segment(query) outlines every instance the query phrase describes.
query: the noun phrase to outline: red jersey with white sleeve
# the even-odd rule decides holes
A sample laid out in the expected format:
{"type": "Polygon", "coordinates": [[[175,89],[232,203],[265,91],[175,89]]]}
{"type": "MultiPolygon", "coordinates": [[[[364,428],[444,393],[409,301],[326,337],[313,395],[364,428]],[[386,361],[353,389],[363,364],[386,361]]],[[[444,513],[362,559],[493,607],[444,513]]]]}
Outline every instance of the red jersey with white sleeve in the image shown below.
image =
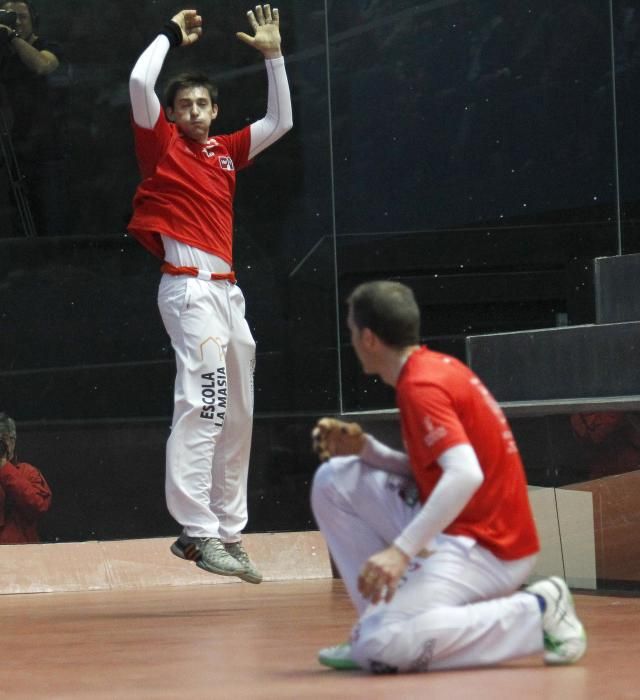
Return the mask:
{"type": "Polygon", "coordinates": [[[50,488],[41,472],[35,467],[27,463],[16,463],[6,462],[0,469],[0,545],[7,544],[37,543],[40,541],[37,529],[37,522],[50,507],[52,495],[50,488]]]}
{"type": "Polygon", "coordinates": [[[539,552],[539,542],[528,498],[525,474],[517,446],[503,411],[479,378],[465,365],[452,357],[422,347],[410,355],[401,372],[396,385],[396,398],[400,413],[403,436],[422,503],[426,502],[443,473],[437,460],[446,450],[459,445],[472,445],[483,473],[484,480],[460,513],[443,531],[447,534],[471,537],[500,559],[514,560],[539,552]]]}
{"type": "Polygon", "coordinates": [[[134,196],[134,213],[127,229],[148,249],[159,258],[164,258],[164,249],[159,233],[214,255],[232,264],[233,205],[236,183],[236,172],[250,164],[249,155],[251,135],[249,126],[231,134],[211,137],[203,144],[184,137],[173,123],[169,122],[161,109],[160,116],[152,129],[144,128],[133,122],[137,158],[143,179],[134,196]]]}

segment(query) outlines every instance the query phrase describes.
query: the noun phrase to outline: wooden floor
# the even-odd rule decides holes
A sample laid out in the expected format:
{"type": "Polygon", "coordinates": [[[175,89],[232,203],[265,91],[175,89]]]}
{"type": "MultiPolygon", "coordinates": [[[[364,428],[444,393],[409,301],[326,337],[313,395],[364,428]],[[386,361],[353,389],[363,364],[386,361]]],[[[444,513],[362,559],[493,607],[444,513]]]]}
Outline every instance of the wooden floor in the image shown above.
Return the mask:
{"type": "Polygon", "coordinates": [[[498,668],[414,675],[372,677],[359,672],[335,672],[317,665],[314,657],[319,647],[345,639],[353,617],[341,583],[326,579],[314,581],[214,586],[156,588],[148,590],[0,596],[1,645],[0,698],[107,698],[111,699],[148,698],[284,699],[289,698],[381,699],[406,700],[417,698],[454,700],[607,699],[640,698],[640,599],[580,595],[575,600],[589,635],[590,649],[580,665],[564,668],[545,668],[539,659],[530,658],[498,668]]]}

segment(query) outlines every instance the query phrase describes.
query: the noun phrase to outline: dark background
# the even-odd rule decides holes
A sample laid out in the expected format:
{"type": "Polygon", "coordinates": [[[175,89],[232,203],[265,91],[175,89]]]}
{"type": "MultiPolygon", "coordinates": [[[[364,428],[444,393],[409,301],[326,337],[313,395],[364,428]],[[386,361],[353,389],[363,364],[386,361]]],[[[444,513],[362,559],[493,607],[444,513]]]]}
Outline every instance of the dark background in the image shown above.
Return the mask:
{"type": "MultiPolygon", "coordinates": [[[[294,129],[239,176],[236,212],[235,264],[258,349],[249,531],[313,528],[308,506],[309,481],[316,465],[306,437],[317,416],[393,407],[392,392],[359,372],[345,332],[343,299],[354,285],[369,278],[395,277],[414,287],[424,313],[424,341],[464,359],[466,335],[593,322],[592,262],[595,257],[640,252],[639,106],[640,2],[616,0],[515,1],[285,0],[278,5],[294,111],[294,129]]],[[[125,233],[138,176],[129,121],[128,75],[138,55],[180,6],[164,0],[131,3],[60,0],[54,6],[37,1],[41,35],[60,43],[64,63],[50,78],[64,154],[65,216],[55,231],[27,238],[6,194],[0,207],[0,407],[18,420],[20,458],[41,468],[54,489],[53,507],[40,529],[47,541],[172,535],[177,528],[163,506],[164,450],[172,410],[173,356],[155,304],[159,263],[125,233]]],[[[197,4],[205,22],[205,35],[195,47],[171,51],[161,78],[193,65],[208,71],[221,88],[217,132],[232,131],[264,115],[267,82],[260,56],[233,36],[246,28],[245,6],[236,0],[197,4]]],[[[523,452],[552,450],[554,444],[527,438],[538,430],[560,442],[564,455],[573,443],[567,416],[557,415],[522,425],[523,452]]],[[[530,473],[533,482],[551,486],[554,475],[530,473]]],[[[584,476],[582,467],[560,480],[565,484],[584,476]]]]}

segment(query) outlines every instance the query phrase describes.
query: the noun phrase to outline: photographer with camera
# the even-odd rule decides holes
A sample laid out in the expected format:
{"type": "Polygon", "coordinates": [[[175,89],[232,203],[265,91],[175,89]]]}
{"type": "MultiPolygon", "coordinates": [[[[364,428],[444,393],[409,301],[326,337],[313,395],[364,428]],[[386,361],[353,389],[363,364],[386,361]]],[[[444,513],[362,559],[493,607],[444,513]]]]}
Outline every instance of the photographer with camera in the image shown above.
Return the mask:
{"type": "Polygon", "coordinates": [[[49,510],[51,502],[51,491],[45,479],[39,470],[30,464],[16,461],[16,425],[14,420],[5,413],[0,413],[0,544],[12,544],[35,543],[40,542],[37,530],[37,523],[40,517],[49,510]]]}
{"type": "Polygon", "coordinates": [[[8,22],[9,24],[0,24],[0,46],[10,45],[15,54],[28,71],[37,75],[46,75],[58,68],[59,60],[49,46],[49,42],[37,36],[34,31],[34,22],[32,9],[29,2],[5,2],[2,6],[0,14],[0,22],[8,22]]]}
{"type": "Polygon", "coordinates": [[[30,0],[6,1],[0,4],[0,108],[3,113],[6,128],[2,138],[11,141],[2,145],[15,152],[19,172],[12,174],[15,200],[24,193],[27,204],[27,217],[14,201],[21,215],[25,235],[59,235],[64,233],[65,219],[64,165],[64,151],[61,140],[61,120],[59,116],[59,99],[55,99],[49,77],[60,65],[60,51],[58,45],[36,34],[38,23],[38,17],[30,0]]]}

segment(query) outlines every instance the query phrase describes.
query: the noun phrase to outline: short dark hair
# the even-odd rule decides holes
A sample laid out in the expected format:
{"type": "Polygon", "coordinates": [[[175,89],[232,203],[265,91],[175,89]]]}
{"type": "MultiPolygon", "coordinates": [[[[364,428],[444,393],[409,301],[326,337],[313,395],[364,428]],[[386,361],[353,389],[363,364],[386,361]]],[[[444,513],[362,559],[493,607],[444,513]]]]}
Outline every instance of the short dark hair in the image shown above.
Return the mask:
{"type": "Polygon", "coordinates": [[[164,100],[166,106],[173,108],[176,95],[178,91],[185,88],[202,87],[208,91],[212,104],[216,104],[218,97],[218,87],[203,73],[192,72],[190,73],[183,73],[172,78],[165,89],[164,100]]]}
{"type": "Polygon", "coordinates": [[[354,324],[360,329],[368,328],[386,344],[392,347],[399,348],[420,344],[420,312],[413,291],[405,285],[395,281],[374,281],[361,284],[352,291],[347,300],[350,308],[354,324]]]}

